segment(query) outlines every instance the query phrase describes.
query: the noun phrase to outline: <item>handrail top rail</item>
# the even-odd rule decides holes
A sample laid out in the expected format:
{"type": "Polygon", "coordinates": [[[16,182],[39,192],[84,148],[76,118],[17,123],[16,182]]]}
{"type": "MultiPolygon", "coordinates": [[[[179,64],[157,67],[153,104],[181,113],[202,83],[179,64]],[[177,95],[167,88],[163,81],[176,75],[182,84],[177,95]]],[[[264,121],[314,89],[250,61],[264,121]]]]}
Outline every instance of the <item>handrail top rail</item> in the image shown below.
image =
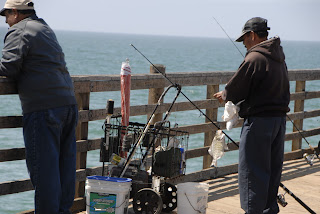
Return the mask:
{"type": "MultiPolygon", "coordinates": [[[[233,75],[236,71],[193,71],[189,72],[173,72],[172,73],[168,72],[165,74],[169,77],[176,78],[187,78],[191,76],[194,77],[204,77],[202,76],[210,77],[214,77],[221,78],[221,76],[228,76],[233,75]],[[181,75],[183,74],[189,74],[187,75],[181,75]]],[[[311,80],[320,79],[320,68],[316,69],[292,69],[288,70],[290,81],[299,80],[311,80]]],[[[76,82],[81,81],[100,81],[119,80],[120,75],[102,75],[98,74],[96,75],[72,75],[72,80],[76,82]]],[[[158,79],[162,74],[156,74],[142,73],[140,74],[131,74],[132,78],[137,80],[140,79],[158,79]]],[[[0,77],[0,83],[14,83],[15,80],[8,78],[4,77],[0,77]]]]}

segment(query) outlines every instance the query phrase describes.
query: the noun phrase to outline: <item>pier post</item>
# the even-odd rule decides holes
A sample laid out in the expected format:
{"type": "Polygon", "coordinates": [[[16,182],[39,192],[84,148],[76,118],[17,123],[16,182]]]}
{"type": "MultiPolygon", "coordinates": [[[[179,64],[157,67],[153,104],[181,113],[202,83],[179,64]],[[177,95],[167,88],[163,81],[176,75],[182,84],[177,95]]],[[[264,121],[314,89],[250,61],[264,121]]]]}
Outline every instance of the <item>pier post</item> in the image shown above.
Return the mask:
{"type": "MultiPolygon", "coordinates": [[[[304,111],[304,100],[295,100],[294,105],[294,112],[299,112],[304,111]]],[[[302,143],[302,138],[297,138],[299,139],[293,139],[292,142],[292,151],[296,150],[301,149],[302,143]]],[[[305,86],[306,82],[304,81],[296,81],[296,87],[295,92],[305,92],[305,86]]],[[[294,125],[293,128],[293,132],[297,132],[298,130],[294,127],[296,126],[298,129],[302,131],[303,129],[303,119],[298,119],[300,120],[294,120],[294,121],[295,126],[294,125]]]]}
{"type": "MultiPolygon", "coordinates": [[[[218,92],[219,90],[219,85],[207,85],[207,99],[211,99],[213,98],[213,94],[218,92]]],[[[210,146],[214,137],[215,133],[215,131],[208,131],[210,132],[205,132],[204,137],[204,146],[210,146]]],[[[206,109],[206,115],[213,121],[217,121],[218,109],[219,108],[209,108],[211,109],[206,109]]],[[[210,167],[212,160],[212,156],[211,156],[208,154],[203,156],[203,169],[206,169],[210,167]]],[[[206,118],[205,123],[206,122],[211,122],[206,118]]]]}
{"type": "MultiPolygon", "coordinates": [[[[151,88],[149,89],[148,104],[156,104],[161,95],[164,91],[164,88],[151,88]]],[[[162,112],[157,114],[155,114],[154,120],[150,123],[153,124],[158,121],[161,121],[163,116],[162,112]]],[[[160,72],[165,73],[166,68],[165,65],[157,64],[155,64],[156,67],[160,72]]],[[[150,73],[153,74],[157,74],[158,72],[151,64],[150,69],[150,73]]],[[[149,114],[147,119],[149,119],[150,115],[149,114]]],[[[163,100],[160,102],[163,103],[163,100]]]]}
{"type": "MultiPolygon", "coordinates": [[[[78,110],[89,110],[89,107],[90,93],[78,93],[77,95],[76,93],[76,98],[78,106],[78,110]]],[[[88,138],[88,122],[78,122],[78,124],[76,130],[76,140],[87,140],[88,138]]],[[[76,161],[76,169],[86,169],[87,156],[87,152],[77,152],[76,161]]],[[[76,182],[75,197],[75,198],[79,197],[83,197],[85,193],[85,183],[86,182],[82,181],[80,182],[76,182]]]]}

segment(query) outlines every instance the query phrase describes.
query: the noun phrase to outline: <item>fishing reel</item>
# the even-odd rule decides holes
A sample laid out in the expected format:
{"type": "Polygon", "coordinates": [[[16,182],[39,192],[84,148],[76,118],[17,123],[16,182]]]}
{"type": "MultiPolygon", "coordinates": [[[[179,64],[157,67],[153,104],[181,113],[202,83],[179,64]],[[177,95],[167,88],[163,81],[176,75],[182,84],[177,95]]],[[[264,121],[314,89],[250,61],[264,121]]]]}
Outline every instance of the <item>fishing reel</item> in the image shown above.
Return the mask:
{"type": "Polygon", "coordinates": [[[288,204],[285,200],[284,194],[278,194],[277,197],[277,202],[283,207],[284,207],[288,204]]]}
{"type": "Polygon", "coordinates": [[[305,153],[304,152],[303,157],[307,162],[310,166],[313,166],[314,159],[316,155],[314,154],[309,154],[305,153]]]}

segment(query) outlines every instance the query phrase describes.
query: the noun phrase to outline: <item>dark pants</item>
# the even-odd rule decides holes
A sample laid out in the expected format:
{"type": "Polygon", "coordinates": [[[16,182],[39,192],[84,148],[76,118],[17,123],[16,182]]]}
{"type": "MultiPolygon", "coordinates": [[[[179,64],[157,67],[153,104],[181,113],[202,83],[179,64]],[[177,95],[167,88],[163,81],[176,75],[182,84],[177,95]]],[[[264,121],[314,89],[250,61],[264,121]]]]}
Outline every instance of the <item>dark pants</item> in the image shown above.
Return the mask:
{"type": "Polygon", "coordinates": [[[239,187],[241,207],[247,214],[278,213],[279,209],[277,202],[277,196],[282,172],[284,149],[284,142],[286,123],[285,117],[248,117],[244,122],[241,133],[239,152],[239,187]]]}
{"type": "Polygon", "coordinates": [[[61,107],[24,114],[23,119],[24,123],[23,127],[23,131],[26,150],[26,158],[28,170],[30,175],[31,181],[35,189],[35,214],[47,214],[70,213],[69,210],[73,203],[75,190],[76,150],[75,128],[77,123],[78,112],[76,106],[65,106],[61,107]]]}

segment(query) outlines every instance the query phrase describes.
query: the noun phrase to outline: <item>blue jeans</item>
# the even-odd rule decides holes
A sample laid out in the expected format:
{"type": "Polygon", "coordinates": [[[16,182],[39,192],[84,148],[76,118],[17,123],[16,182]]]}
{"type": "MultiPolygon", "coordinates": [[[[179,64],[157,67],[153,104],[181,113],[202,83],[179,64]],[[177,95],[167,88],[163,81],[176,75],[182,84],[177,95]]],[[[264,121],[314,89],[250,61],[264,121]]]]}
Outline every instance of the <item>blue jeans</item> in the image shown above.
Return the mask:
{"type": "Polygon", "coordinates": [[[75,130],[78,118],[78,111],[76,105],[71,105],[29,113],[23,115],[23,132],[26,150],[26,158],[27,166],[31,180],[35,190],[35,214],[41,214],[71,213],[69,210],[73,203],[75,191],[76,154],[76,147],[75,130]]]}
{"type": "Polygon", "coordinates": [[[241,133],[239,152],[239,167],[238,171],[239,181],[239,187],[241,207],[249,214],[259,214],[266,213],[271,214],[280,212],[277,202],[277,195],[281,177],[283,163],[284,147],[284,141],[286,125],[286,117],[248,117],[244,122],[241,133]]]}

